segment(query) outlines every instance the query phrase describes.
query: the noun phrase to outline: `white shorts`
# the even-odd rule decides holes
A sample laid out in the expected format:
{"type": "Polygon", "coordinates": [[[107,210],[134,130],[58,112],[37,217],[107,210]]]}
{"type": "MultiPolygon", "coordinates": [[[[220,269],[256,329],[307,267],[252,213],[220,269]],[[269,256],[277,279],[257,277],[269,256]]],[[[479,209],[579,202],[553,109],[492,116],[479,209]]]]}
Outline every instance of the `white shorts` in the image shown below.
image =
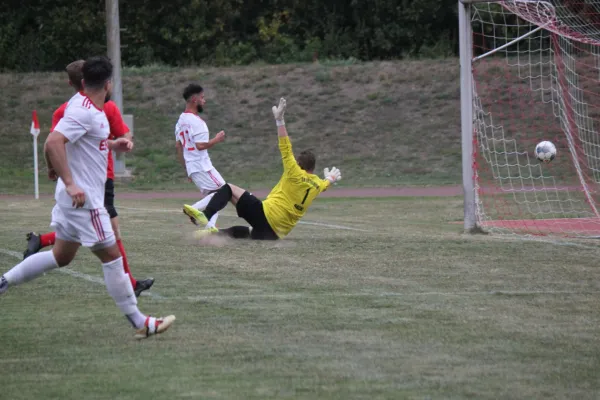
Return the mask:
{"type": "Polygon", "coordinates": [[[62,240],[80,243],[83,246],[94,249],[101,249],[113,245],[116,241],[108,213],[105,208],[97,209],[91,209],[62,207],[57,204],[52,211],[52,221],[50,225],[56,232],[56,237],[62,240]]]}
{"type": "Polygon", "coordinates": [[[212,168],[211,170],[202,172],[195,172],[190,175],[190,177],[200,191],[203,196],[207,195],[211,192],[215,191],[226,183],[220,174],[216,169],[212,168]]]}

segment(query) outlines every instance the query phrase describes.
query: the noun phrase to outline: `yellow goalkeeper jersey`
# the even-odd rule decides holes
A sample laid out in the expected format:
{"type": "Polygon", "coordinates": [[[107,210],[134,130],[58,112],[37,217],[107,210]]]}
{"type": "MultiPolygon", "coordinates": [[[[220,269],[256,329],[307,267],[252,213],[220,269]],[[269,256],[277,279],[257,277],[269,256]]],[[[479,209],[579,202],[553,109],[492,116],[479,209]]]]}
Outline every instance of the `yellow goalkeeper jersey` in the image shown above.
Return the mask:
{"type": "Polygon", "coordinates": [[[297,163],[292,151],[292,147],[289,137],[279,137],[279,147],[282,157],[284,172],[278,183],[263,202],[264,213],[271,227],[280,239],[285,237],[293,228],[306,212],[313,200],[330,186],[330,182],[315,175],[302,170],[297,163]]]}

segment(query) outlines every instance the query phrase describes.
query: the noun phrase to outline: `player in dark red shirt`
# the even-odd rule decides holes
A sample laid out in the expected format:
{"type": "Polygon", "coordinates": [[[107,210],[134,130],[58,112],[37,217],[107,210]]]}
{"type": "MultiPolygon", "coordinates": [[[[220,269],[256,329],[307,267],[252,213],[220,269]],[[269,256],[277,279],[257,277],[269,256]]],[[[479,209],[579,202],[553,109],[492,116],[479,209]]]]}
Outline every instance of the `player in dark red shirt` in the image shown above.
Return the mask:
{"type": "MultiPolygon", "coordinates": [[[[123,260],[124,269],[131,281],[136,296],[140,295],[142,291],[149,289],[154,284],[154,279],[150,278],[142,280],[136,280],[132,275],[128,265],[126,253],[120,235],[118,214],[114,206],[114,164],[111,150],[108,154],[107,178],[105,186],[105,196],[104,205],[111,219],[111,222],[123,260]]],[[[131,140],[131,135],[128,127],[123,120],[120,111],[117,106],[113,101],[107,101],[104,106],[104,110],[110,126],[110,135],[109,139],[113,140],[119,137],[128,136],[131,140]]],[[[28,244],[27,249],[24,253],[24,259],[46,247],[55,244],[55,232],[51,232],[39,235],[33,232],[27,233],[27,240],[28,244]]],[[[82,76],[81,69],[85,61],[79,60],[68,65],[66,69],[69,76],[69,84],[76,90],[80,92],[84,89],[81,84],[82,76]]],[[[54,111],[52,118],[52,125],[50,131],[51,133],[63,116],[68,103],[66,102],[54,111]]],[[[49,178],[53,180],[57,179],[53,171],[48,171],[49,178]]]]}

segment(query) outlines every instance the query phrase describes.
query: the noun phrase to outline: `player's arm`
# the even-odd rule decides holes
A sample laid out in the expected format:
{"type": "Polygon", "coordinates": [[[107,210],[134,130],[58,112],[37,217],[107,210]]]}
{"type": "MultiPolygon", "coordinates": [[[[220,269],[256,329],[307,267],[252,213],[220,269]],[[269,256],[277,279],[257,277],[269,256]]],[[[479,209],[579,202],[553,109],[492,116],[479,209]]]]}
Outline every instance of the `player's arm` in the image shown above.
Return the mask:
{"type": "Polygon", "coordinates": [[[49,169],[53,169],[56,173],[63,181],[66,187],[67,186],[73,183],[71,172],[68,166],[65,144],[69,141],[61,132],[55,131],[51,132],[46,140],[44,147],[44,153],[49,169]]]}
{"type": "Polygon", "coordinates": [[[52,181],[56,181],[58,178],[58,176],[45,150],[44,152],[44,156],[48,172],[48,178],[52,181]]]}
{"type": "Polygon", "coordinates": [[[285,126],[284,115],[286,107],[286,101],[284,98],[280,98],[279,106],[272,106],[272,110],[275,120],[277,127],[278,138],[289,137],[285,126]]]}
{"type": "Polygon", "coordinates": [[[183,147],[182,143],[178,140],[176,142],[176,147],[177,157],[181,165],[186,169],[186,164],[183,153],[183,147]]]}
{"type": "Polygon", "coordinates": [[[289,136],[286,128],[285,125],[282,125],[277,127],[277,131],[279,139],[280,138],[289,138],[289,136]]]}
{"type": "Polygon", "coordinates": [[[67,137],[60,132],[55,130],[48,137],[45,143],[44,148],[45,157],[46,157],[56,174],[63,182],[67,192],[71,197],[73,202],[72,204],[77,208],[82,207],[85,203],[85,194],[83,190],[79,188],[73,180],[71,172],[68,164],[65,144],[69,141],[67,137]]]}
{"type": "Polygon", "coordinates": [[[272,111],[276,121],[280,153],[281,153],[284,170],[284,173],[291,173],[300,172],[301,169],[297,163],[293,153],[291,141],[290,141],[287,130],[285,126],[284,118],[283,118],[286,106],[286,99],[281,98],[278,106],[273,106],[272,111]]]}
{"type": "Polygon", "coordinates": [[[72,174],[69,167],[66,152],[66,142],[74,143],[87,133],[92,128],[92,119],[91,114],[86,110],[76,109],[71,112],[67,111],[64,117],[60,120],[55,129],[48,137],[44,145],[44,153],[50,164],[59,178],[63,181],[67,192],[71,197],[76,208],[82,207],[85,202],[85,194],[81,188],[73,181],[72,174]]]}
{"type": "MultiPolygon", "coordinates": [[[[56,125],[57,125],[64,115],[65,110],[68,103],[64,103],[58,108],[53,112],[52,117],[50,132],[51,134],[55,129],[56,125]]],[[[58,177],[49,159],[45,152],[44,155],[48,171],[48,176],[50,180],[55,181],[59,178],[58,177]]]]}
{"type": "Polygon", "coordinates": [[[279,131],[281,130],[285,131],[285,127],[278,127],[279,144],[279,148],[281,155],[284,169],[284,173],[296,172],[300,172],[301,169],[296,160],[293,153],[291,141],[287,135],[283,136],[279,135],[279,131]]]}
{"type": "Polygon", "coordinates": [[[331,185],[332,184],[331,181],[330,181],[326,179],[322,179],[319,183],[319,191],[322,192],[326,191],[331,185]]]}
{"type": "Polygon", "coordinates": [[[225,138],[225,131],[220,131],[213,139],[207,140],[209,136],[208,131],[207,131],[194,136],[196,140],[197,137],[199,141],[195,141],[196,149],[201,150],[206,150],[212,147],[218,143],[223,142],[225,138]]]}

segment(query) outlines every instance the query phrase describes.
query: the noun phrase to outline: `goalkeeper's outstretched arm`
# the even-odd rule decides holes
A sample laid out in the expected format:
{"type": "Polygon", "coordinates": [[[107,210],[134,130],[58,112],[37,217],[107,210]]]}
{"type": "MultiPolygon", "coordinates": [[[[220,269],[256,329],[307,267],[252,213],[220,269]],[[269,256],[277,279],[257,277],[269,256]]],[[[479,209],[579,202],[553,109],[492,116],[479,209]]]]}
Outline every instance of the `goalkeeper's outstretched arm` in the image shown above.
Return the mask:
{"type": "Polygon", "coordinates": [[[285,125],[280,125],[282,126],[278,126],[277,129],[278,137],[288,137],[287,129],[286,129],[285,125]]]}
{"type": "Polygon", "coordinates": [[[278,106],[272,106],[272,110],[276,123],[277,127],[278,137],[289,137],[286,129],[284,120],[284,116],[286,105],[286,100],[283,98],[281,98],[278,106]]]}
{"type": "Polygon", "coordinates": [[[285,125],[283,117],[286,106],[286,99],[281,98],[278,106],[273,106],[272,111],[276,122],[278,135],[279,147],[281,153],[284,170],[285,173],[292,174],[299,172],[300,168],[296,161],[292,151],[292,147],[285,125]]]}

